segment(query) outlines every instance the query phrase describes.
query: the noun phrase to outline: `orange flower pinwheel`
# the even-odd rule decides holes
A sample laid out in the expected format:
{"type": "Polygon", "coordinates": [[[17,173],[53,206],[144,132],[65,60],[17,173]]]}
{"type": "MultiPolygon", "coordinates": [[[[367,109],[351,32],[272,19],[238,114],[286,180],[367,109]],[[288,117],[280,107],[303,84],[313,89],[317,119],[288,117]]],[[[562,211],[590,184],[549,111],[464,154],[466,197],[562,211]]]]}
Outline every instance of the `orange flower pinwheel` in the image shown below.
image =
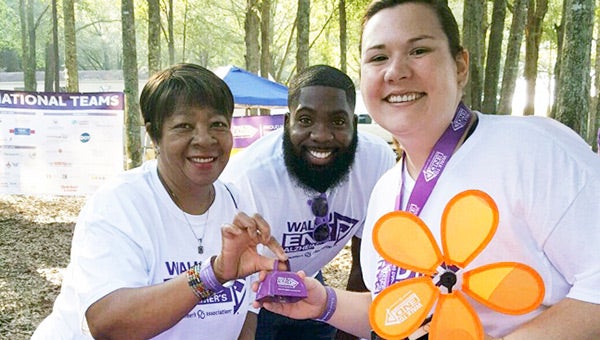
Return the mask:
{"type": "Polygon", "coordinates": [[[517,262],[502,262],[494,263],[463,272],[464,268],[487,246],[495,233],[498,223],[498,210],[494,201],[483,191],[469,190],[458,194],[450,200],[443,213],[441,223],[442,254],[431,232],[420,218],[408,212],[395,211],[382,216],[377,222],[373,231],[373,240],[375,248],[384,259],[393,265],[420,273],[425,275],[392,284],[375,297],[369,312],[371,326],[378,335],[387,339],[400,339],[409,336],[421,325],[437,301],[430,328],[430,339],[484,339],[484,331],[478,316],[463,294],[494,310],[508,314],[522,314],[532,311],[540,305],[544,295],[544,284],[538,273],[530,267],[517,262]]]}

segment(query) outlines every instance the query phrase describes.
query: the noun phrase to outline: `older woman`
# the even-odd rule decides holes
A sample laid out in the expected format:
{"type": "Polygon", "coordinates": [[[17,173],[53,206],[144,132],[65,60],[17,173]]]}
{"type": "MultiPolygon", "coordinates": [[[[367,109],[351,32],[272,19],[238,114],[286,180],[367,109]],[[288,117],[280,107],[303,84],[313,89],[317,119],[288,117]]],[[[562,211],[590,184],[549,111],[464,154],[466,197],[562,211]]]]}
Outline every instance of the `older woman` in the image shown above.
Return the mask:
{"type": "Polygon", "coordinates": [[[272,268],[273,260],[256,254],[257,243],[265,244],[284,262],[286,257],[281,247],[270,235],[270,228],[260,216],[241,213],[247,206],[232,187],[225,185],[217,180],[228,161],[232,145],[230,126],[233,109],[233,97],[227,85],[209,70],[193,64],[180,64],[152,76],[142,91],[140,102],[147,130],[158,151],[157,160],[148,161],[140,167],[123,173],[99,189],[82,210],[75,228],[70,261],[61,290],[51,315],[45,319],[33,335],[33,339],[79,339],[104,338],[143,339],[154,337],[160,339],[230,339],[239,337],[244,325],[250,292],[245,277],[259,270],[272,268]]]}

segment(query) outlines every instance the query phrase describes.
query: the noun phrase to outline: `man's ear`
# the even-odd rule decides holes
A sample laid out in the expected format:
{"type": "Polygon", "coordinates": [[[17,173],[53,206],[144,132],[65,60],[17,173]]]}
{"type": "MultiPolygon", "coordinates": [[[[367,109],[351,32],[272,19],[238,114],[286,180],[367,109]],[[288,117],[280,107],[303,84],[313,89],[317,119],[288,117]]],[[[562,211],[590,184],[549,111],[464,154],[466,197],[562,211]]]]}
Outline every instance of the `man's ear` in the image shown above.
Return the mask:
{"type": "Polygon", "coordinates": [[[359,115],[353,114],[353,126],[355,130],[357,129],[358,121],[358,116],[359,115]]]}
{"type": "Polygon", "coordinates": [[[288,126],[289,124],[290,114],[291,114],[290,112],[286,112],[284,115],[284,126],[288,126]]]}

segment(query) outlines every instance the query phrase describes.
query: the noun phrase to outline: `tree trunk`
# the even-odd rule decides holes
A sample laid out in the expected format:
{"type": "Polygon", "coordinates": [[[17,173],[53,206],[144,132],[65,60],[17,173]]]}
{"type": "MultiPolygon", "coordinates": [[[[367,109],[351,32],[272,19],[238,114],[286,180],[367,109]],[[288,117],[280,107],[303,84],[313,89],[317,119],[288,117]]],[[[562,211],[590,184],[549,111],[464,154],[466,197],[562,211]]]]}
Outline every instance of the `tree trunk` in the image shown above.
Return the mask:
{"type": "Polygon", "coordinates": [[[557,53],[554,68],[554,83],[553,94],[554,98],[552,107],[549,114],[549,117],[554,118],[556,117],[556,107],[555,103],[556,99],[556,94],[558,93],[558,89],[560,85],[560,71],[562,59],[562,49],[564,37],[565,20],[566,16],[565,14],[567,10],[567,0],[563,0],[562,13],[561,18],[560,25],[555,25],[555,30],[557,38],[557,53]]]}
{"type": "Polygon", "coordinates": [[[54,88],[54,84],[55,80],[54,76],[55,74],[54,70],[56,63],[54,59],[53,50],[53,44],[51,40],[46,42],[45,53],[45,57],[44,80],[44,92],[57,92],[54,88]]]}
{"type": "Polygon", "coordinates": [[[261,27],[261,38],[260,69],[260,73],[261,77],[268,79],[271,69],[271,55],[269,50],[271,43],[271,22],[270,24],[271,16],[271,0],[262,0],[261,9],[260,23],[261,27]]]}
{"type": "MultiPolygon", "coordinates": [[[[259,74],[261,63],[261,51],[259,41],[261,23],[259,14],[260,10],[259,5],[259,0],[247,0],[246,7],[246,12],[244,24],[245,30],[245,40],[246,52],[245,57],[246,69],[252,73],[259,74]]],[[[246,111],[246,115],[254,116],[258,114],[258,110],[254,108],[246,111]]]]}
{"type": "Polygon", "coordinates": [[[36,38],[36,26],[34,23],[34,0],[27,0],[27,12],[28,34],[28,46],[30,51],[28,55],[28,59],[27,61],[28,65],[28,69],[31,74],[28,75],[28,80],[34,90],[37,90],[37,84],[36,73],[37,69],[36,38]]]}
{"type": "Polygon", "coordinates": [[[502,114],[512,114],[512,104],[518,72],[519,58],[524,28],[525,28],[528,0],[515,0],[513,7],[512,22],[508,42],[501,89],[500,100],[498,108],[498,112],[502,114]]]}
{"type": "Polygon", "coordinates": [[[257,0],[247,0],[246,13],[244,27],[245,25],[245,44],[246,48],[245,63],[246,63],[245,68],[249,71],[258,74],[260,66],[260,47],[258,39],[259,39],[259,21],[257,0]]]}
{"type": "Polygon", "coordinates": [[[64,31],[65,60],[66,76],[66,88],[67,92],[79,92],[78,79],[78,70],[77,55],[76,40],[75,27],[74,4],[74,0],[63,0],[64,31]]]}
{"type": "Polygon", "coordinates": [[[168,14],[167,18],[168,24],[168,43],[169,61],[169,65],[173,65],[175,62],[175,53],[174,30],[174,7],[173,0],[168,0],[168,14]]]}
{"type": "Polygon", "coordinates": [[[34,24],[33,26],[33,7],[32,0],[19,0],[19,9],[21,32],[22,62],[22,66],[24,74],[24,87],[25,91],[36,91],[37,87],[37,83],[35,75],[36,70],[35,63],[35,39],[36,38],[31,39],[31,35],[32,29],[35,38],[34,24]]]}
{"type": "MultiPolygon", "coordinates": [[[[262,0],[261,9],[261,46],[260,71],[261,77],[268,79],[271,71],[271,55],[270,51],[271,41],[271,0],[262,0]]],[[[260,115],[270,115],[270,110],[268,109],[260,109],[260,115]]]]}
{"type": "Polygon", "coordinates": [[[310,0],[298,0],[297,18],[296,22],[297,28],[297,43],[296,66],[297,72],[300,72],[309,65],[309,46],[310,18],[310,0]]]}
{"type": "Polygon", "coordinates": [[[148,47],[148,76],[150,76],[161,69],[160,60],[161,47],[160,44],[160,36],[161,30],[160,26],[161,22],[160,13],[160,0],[147,0],[148,8],[148,36],[147,41],[148,47]]]}
{"type": "Polygon", "coordinates": [[[60,92],[60,66],[59,51],[58,28],[58,21],[57,4],[57,0],[52,0],[52,52],[51,50],[53,64],[52,71],[53,71],[54,87],[53,92],[60,92]]]}
{"type": "Polygon", "coordinates": [[[591,43],[593,35],[594,0],[568,0],[567,10],[565,14],[565,28],[562,52],[562,58],[560,74],[560,85],[556,98],[556,119],[570,127],[584,138],[587,138],[587,125],[589,108],[591,53],[591,43]]]}
{"type": "Polygon", "coordinates": [[[595,106],[590,112],[590,127],[588,136],[588,140],[591,140],[591,143],[594,150],[595,151],[600,153],[598,149],[600,146],[600,22],[596,21],[596,29],[597,35],[596,42],[595,65],[594,67],[595,71],[594,83],[596,91],[595,106]]]}
{"type": "Polygon", "coordinates": [[[338,6],[339,12],[339,21],[340,33],[339,37],[340,41],[340,68],[342,72],[347,73],[347,27],[346,4],[346,0],[339,0],[338,6]]]}
{"type": "Polygon", "coordinates": [[[494,0],[492,20],[488,45],[488,50],[486,58],[484,93],[484,99],[482,108],[483,112],[497,114],[497,100],[499,84],[500,66],[504,28],[504,24],[506,13],[506,0],[494,0]]]}
{"type": "Polygon", "coordinates": [[[282,75],[284,68],[284,67],[291,52],[290,52],[293,41],[296,34],[296,22],[295,20],[293,24],[291,30],[289,30],[288,36],[284,51],[283,50],[283,55],[280,62],[278,63],[280,64],[274,77],[277,82],[282,82],[282,75]]]}
{"type": "Polygon", "coordinates": [[[470,79],[465,89],[464,99],[467,104],[476,110],[481,110],[481,101],[483,89],[483,58],[485,30],[484,31],[485,15],[485,0],[467,0],[464,5],[464,18],[472,18],[469,20],[464,20],[463,25],[463,38],[464,44],[470,54],[470,79]]]}
{"type": "Polygon", "coordinates": [[[526,56],[524,74],[527,86],[526,91],[526,102],[523,114],[526,115],[533,115],[535,112],[535,99],[537,76],[537,71],[539,51],[539,47],[542,31],[542,23],[548,8],[547,4],[547,0],[529,0],[528,8],[526,34],[526,56]]]}
{"type": "Polygon", "coordinates": [[[142,165],[141,130],[142,127],[138,99],[138,75],[137,58],[136,39],[135,22],[133,0],[122,0],[121,6],[122,18],[122,30],[123,64],[124,91],[126,107],[125,110],[125,119],[126,139],[125,144],[127,159],[125,166],[126,170],[142,165]]]}
{"type": "Polygon", "coordinates": [[[189,7],[188,0],[184,0],[184,15],[183,19],[182,46],[182,57],[181,59],[183,63],[187,62],[187,39],[188,19],[189,7]]]}

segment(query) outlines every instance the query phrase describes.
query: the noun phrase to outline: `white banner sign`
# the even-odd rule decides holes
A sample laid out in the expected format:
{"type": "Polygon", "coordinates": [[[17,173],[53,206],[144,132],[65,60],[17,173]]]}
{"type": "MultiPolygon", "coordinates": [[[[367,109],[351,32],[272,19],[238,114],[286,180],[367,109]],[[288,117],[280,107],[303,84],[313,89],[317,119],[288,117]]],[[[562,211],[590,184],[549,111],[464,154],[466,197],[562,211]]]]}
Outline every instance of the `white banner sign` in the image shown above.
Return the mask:
{"type": "Polygon", "coordinates": [[[0,194],[51,195],[87,195],[92,193],[108,178],[123,170],[123,92],[99,93],[48,93],[4,91],[0,90],[0,194]]]}

